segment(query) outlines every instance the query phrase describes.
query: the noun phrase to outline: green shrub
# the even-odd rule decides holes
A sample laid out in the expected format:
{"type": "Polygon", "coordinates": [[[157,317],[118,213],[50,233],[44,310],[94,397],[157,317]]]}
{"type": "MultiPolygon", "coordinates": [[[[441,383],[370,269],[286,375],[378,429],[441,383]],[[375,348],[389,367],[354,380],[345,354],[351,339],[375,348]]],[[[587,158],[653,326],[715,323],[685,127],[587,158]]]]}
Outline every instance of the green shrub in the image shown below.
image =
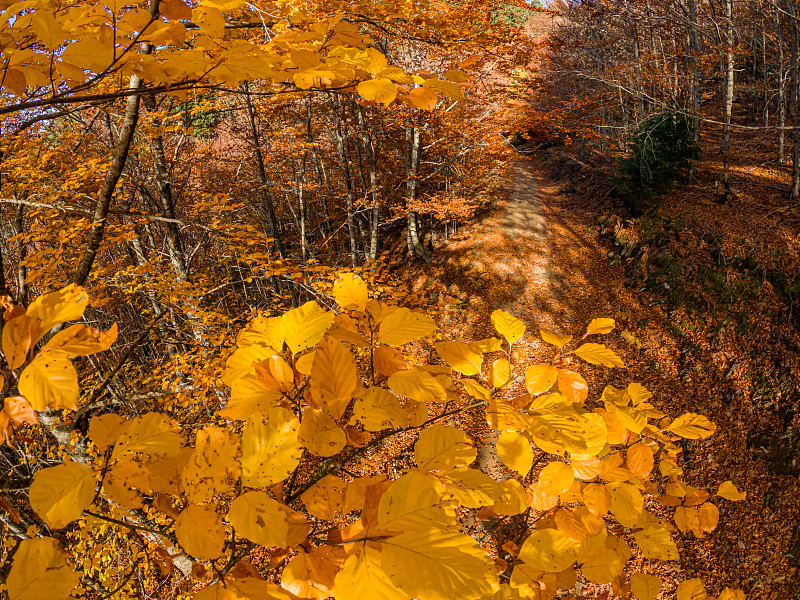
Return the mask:
{"type": "Polygon", "coordinates": [[[649,117],[637,127],[633,140],[630,154],[619,162],[619,169],[621,176],[614,181],[615,187],[625,201],[627,206],[632,212],[637,213],[657,205],[664,193],[670,190],[681,175],[688,171],[692,161],[700,158],[700,148],[694,141],[690,118],[675,109],[670,109],[649,117]]]}

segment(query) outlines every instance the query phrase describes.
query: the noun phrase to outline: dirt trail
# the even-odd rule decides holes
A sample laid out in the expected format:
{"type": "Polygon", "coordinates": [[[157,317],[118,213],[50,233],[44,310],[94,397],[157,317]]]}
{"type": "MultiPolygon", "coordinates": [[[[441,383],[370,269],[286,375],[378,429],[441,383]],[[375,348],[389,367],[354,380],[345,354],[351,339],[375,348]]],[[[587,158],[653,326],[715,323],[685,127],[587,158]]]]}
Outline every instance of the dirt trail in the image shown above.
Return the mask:
{"type": "MultiPolygon", "coordinates": [[[[437,263],[425,268],[424,275],[416,281],[415,288],[421,291],[426,286],[444,284],[443,295],[459,298],[461,306],[445,306],[445,313],[455,326],[474,326],[477,335],[485,324],[480,322],[497,307],[507,310],[534,328],[542,327],[571,334],[574,321],[584,321],[589,309],[609,313],[616,290],[597,290],[592,288],[591,275],[609,270],[604,252],[596,242],[586,213],[560,192],[558,185],[540,173],[530,159],[520,158],[515,165],[514,184],[508,199],[494,214],[462,230],[437,251],[437,263]]],[[[544,345],[531,339],[533,345],[544,349],[544,345]]],[[[614,316],[609,314],[591,316],[614,316]]]]}
{"type": "MultiPolygon", "coordinates": [[[[797,522],[797,501],[790,485],[769,489],[770,508],[763,502],[763,472],[735,421],[745,416],[731,414],[720,401],[687,386],[681,345],[654,297],[627,285],[623,266],[610,264],[593,228],[594,199],[562,193],[558,184],[544,176],[533,160],[520,158],[515,166],[515,182],[506,204],[487,217],[462,229],[437,251],[435,263],[411,273],[412,287],[421,296],[435,297],[441,329],[452,339],[473,340],[496,335],[489,321],[492,310],[503,308],[524,321],[529,331],[515,347],[514,365],[525,365],[549,360],[553,351],[538,338],[538,327],[581,337],[589,320],[596,317],[615,317],[618,328],[603,340],[625,360],[626,370],[580,365],[589,384],[590,402],[598,397],[607,383],[621,388],[636,380],[653,392],[654,405],[672,417],[688,411],[704,414],[716,422],[719,430],[710,440],[685,443],[685,476],[687,483],[713,491],[728,478],[752,493],[744,503],[715,500],[721,511],[720,527],[702,540],[676,532],[675,538],[683,557],[679,565],[667,563],[657,567],[671,591],[679,580],[702,577],[710,593],[718,594],[724,586],[738,587],[754,598],[789,598],[793,569],[788,569],[785,557],[793,524],[797,522]],[[632,334],[640,348],[624,343],[621,333],[632,334]]],[[[455,420],[471,435],[482,441],[481,466],[496,477],[504,472],[493,451],[493,438],[482,415],[476,413],[455,420]]],[[[512,393],[526,393],[520,384],[512,393]]]]}

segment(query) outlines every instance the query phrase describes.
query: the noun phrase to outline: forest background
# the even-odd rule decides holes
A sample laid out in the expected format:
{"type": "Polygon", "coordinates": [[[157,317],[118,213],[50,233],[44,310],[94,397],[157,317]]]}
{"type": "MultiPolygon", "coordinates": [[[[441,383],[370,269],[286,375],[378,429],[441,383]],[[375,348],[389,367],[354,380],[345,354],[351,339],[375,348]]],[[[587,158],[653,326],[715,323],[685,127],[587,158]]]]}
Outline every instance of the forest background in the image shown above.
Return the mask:
{"type": "Polygon", "coordinates": [[[754,502],[780,507],[797,479],[797,299],[798,49],[796,6],[761,3],[566,3],[543,10],[478,2],[319,3],[155,0],[147,3],[26,1],[1,3],[2,78],[2,254],[4,390],[1,517],[4,533],[2,579],[10,597],[397,598],[617,597],[699,599],[796,595],[797,508],[787,505],[751,530],[770,548],[768,569],[745,547],[709,551],[720,514],[737,522],[754,502]],[[472,236],[468,223],[493,211],[508,196],[515,146],[535,155],[582,203],[590,230],[613,245],[608,256],[649,306],[621,305],[591,321],[583,336],[611,335],[572,347],[568,337],[540,331],[551,352],[529,357],[523,322],[501,309],[477,316],[499,334],[458,339],[431,320],[460,318],[474,290],[465,273],[434,276],[450,240],[472,236]],[[666,346],[681,358],[673,376],[700,398],[667,410],[642,386],[609,373],[631,352],[631,374],[652,378],[666,346]],[[694,463],[716,426],[698,413],[712,412],[721,429],[745,449],[753,472],[714,473],[694,463]],[[665,121],[685,149],[677,158],[650,144],[665,121]],[[576,359],[590,363],[592,388],[614,380],[595,401],[576,359]],[[502,473],[488,472],[480,455],[496,446],[502,473]],[[679,188],[659,187],[663,165],[679,188]]]}

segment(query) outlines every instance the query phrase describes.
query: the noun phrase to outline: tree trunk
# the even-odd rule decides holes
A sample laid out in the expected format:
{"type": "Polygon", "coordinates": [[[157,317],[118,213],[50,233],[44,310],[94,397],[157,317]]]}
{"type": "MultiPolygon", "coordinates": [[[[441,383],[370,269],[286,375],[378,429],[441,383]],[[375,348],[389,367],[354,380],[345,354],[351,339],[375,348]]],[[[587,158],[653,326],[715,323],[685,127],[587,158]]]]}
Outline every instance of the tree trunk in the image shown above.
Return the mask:
{"type": "Polygon", "coordinates": [[[733,0],[725,0],[726,34],[725,76],[723,83],[724,121],[720,150],[723,160],[723,178],[724,194],[723,201],[729,200],[731,195],[730,178],[730,143],[731,123],[734,89],[735,56],[734,51],[733,6],[733,0]]]}
{"type": "Polygon", "coordinates": [[[16,285],[17,289],[17,302],[23,306],[27,305],[28,288],[27,281],[27,269],[24,262],[27,252],[27,244],[20,238],[24,230],[24,205],[20,204],[16,206],[15,214],[14,227],[15,235],[20,237],[16,243],[17,255],[16,285]]]}
{"type": "Polygon", "coordinates": [[[358,107],[357,113],[362,134],[363,144],[367,158],[369,171],[370,189],[372,197],[372,208],[370,220],[369,249],[369,259],[373,261],[377,258],[380,214],[380,209],[381,205],[377,177],[377,152],[374,144],[374,140],[368,130],[366,120],[361,107],[358,107]]]}
{"type": "MultiPolygon", "coordinates": [[[[152,139],[152,146],[154,153],[154,162],[160,207],[162,215],[169,219],[176,219],[175,207],[169,175],[167,168],[163,141],[163,137],[160,133],[152,139]]],[[[188,273],[183,244],[178,224],[174,222],[165,222],[164,225],[167,231],[166,243],[172,267],[179,280],[188,281],[188,273]]],[[[155,112],[157,110],[155,98],[152,94],[145,97],[145,105],[149,111],[155,112]]],[[[161,125],[159,117],[154,117],[155,128],[161,125]]]]}
{"type": "Polygon", "coordinates": [[[417,226],[416,214],[413,210],[413,206],[418,196],[419,174],[421,159],[421,129],[417,126],[406,126],[406,133],[407,200],[408,205],[407,216],[407,243],[410,256],[422,258],[426,263],[432,260],[431,255],[421,243],[417,226]]]}
{"type": "Polygon", "coordinates": [[[142,86],[142,81],[136,74],[130,77],[129,90],[133,93],[127,97],[122,126],[111,163],[105,177],[99,193],[92,219],[93,223],[86,241],[83,254],[71,278],[71,283],[83,285],[88,277],[94,262],[103,237],[107,216],[117,183],[123,171],[137,124],[139,115],[140,96],[136,93],[142,86]]]}
{"type": "Polygon", "coordinates": [[[344,178],[346,197],[346,208],[350,250],[351,266],[356,268],[356,255],[357,251],[355,230],[353,216],[354,195],[349,166],[345,149],[345,142],[339,112],[339,104],[338,99],[333,98],[332,103],[332,112],[334,123],[334,129],[337,145],[337,151],[344,178]]]}
{"type": "Polygon", "coordinates": [[[800,133],[798,129],[798,110],[797,106],[798,98],[798,30],[794,0],[786,0],[786,6],[789,16],[790,32],[791,36],[790,41],[790,85],[789,96],[790,122],[792,129],[792,185],[790,199],[797,200],[800,195],[800,133]]]}
{"type": "Polygon", "coordinates": [[[697,25],[696,0],[687,0],[687,5],[689,16],[689,26],[690,48],[692,72],[692,101],[693,115],[692,124],[694,141],[699,143],[699,137],[701,102],[702,93],[699,64],[700,48],[697,25]]]}
{"type": "Polygon", "coordinates": [[[269,192],[269,179],[268,179],[255,118],[255,109],[246,84],[244,85],[245,97],[249,121],[251,137],[254,147],[259,176],[261,181],[261,191],[262,199],[270,223],[271,235],[274,240],[275,246],[282,260],[286,257],[285,248],[282,241],[275,212],[272,198],[269,192]]]}
{"type": "Polygon", "coordinates": [[[778,115],[777,124],[778,144],[776,161],[778,165],[783,165],[785,158],[785,135],[786,113],[786,96],[785,92],[787,75],[783,65],[784,60],[783,47],[783,40],[781,36],[780,12],[776,10],[774,14],[774,21],[776,33],[779,36],[777,41],[778,63],[778,105],[777,109],[778,115]]]}

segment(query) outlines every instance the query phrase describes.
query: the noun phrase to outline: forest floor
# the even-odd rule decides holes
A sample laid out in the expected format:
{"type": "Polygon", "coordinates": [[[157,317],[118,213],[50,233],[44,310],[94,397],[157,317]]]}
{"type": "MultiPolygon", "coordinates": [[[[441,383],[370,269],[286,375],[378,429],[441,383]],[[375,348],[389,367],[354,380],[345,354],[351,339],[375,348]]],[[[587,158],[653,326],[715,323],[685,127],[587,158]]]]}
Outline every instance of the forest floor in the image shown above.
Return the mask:
{"type": "MultiPolygon", "coordinates": [[[[666,580],[664,598],[673,598],[676,582],[693,577],[703,578],[709,593],[718,594],[724,586],[742,588],[750,599],[795,600],[800,592],[797,568],[790,557],[800,521],[800,479],[791,472],[772,471],[750,443],[752,421],[760,418],[760,411],[727,402],[714,389],[716,373],[709,369],[704,380],[686,376],[685,338],[677,331],[660,296],[631,283],[630,268],[609,262],[610,246],[598,235],[596,199],[590,195],[569,193],[546,175],[544,166],[527,157],[516,160],[516,175],[504,205],[450,237],[436,253],[434,264],[410,267],[405,277],[420,298],[429,298],[443,332],[452,339],[473,340],[494,335],[489,314],[501,307],[526,322],[529,332],[515,345],[514,364],[525,365],[548,360],[550,351],[538,336],[538,328],[580,336],[591,318],[611,317],[617,320],[617,329],[604,339],[625,361],[627,369],[581,366],[589,383],[590,399],[597,399],[607,383],[621,388],[636,380],[653,392],[655,406],[673,417],[688,411],[704,414],[719,425],[713,438],[684,444],[685,477],[688,483],[714,492],[728,478],[749,494],[746,501],[735,503],[717,497],[721,520],[718,529],[700,540],[677,531],[674,535],[681,553],[681,561],[643,567],[666,580]]],[[[475,418],[471,434],[486,441],[487,426],[475,418]]]]}

